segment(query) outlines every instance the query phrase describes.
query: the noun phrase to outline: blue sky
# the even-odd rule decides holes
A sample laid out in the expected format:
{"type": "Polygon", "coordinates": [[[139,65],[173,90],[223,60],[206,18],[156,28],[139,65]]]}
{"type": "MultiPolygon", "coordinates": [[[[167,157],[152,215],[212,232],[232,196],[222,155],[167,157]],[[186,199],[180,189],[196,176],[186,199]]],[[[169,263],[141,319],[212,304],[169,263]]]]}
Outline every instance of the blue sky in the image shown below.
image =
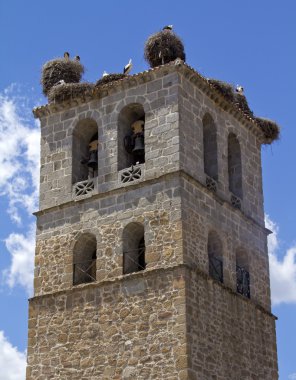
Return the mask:
{"type": "Polygon", "coordinates": [[[47,61],[68,51],[74,56],[79,54],[86,69],[84,80],[93,82],[101,77],[103,71],[120,72],[131,56],[134,64],[133,73],[147,69],[143,56],[143,45],[148,36],[167,24],[173,24],[176,33],[183,39],[188,63],[206,77],[213,77],[243,86],[251,108],[256,115],[268,117],[277,121],[282,127],[281,139],[270,146],[264,146],[262,150],[265,205],[267,225],[275,231],[269,242],[272,285],[273,313],[278,316],[277,333],[280,380],[296,380],[296,356],[295,352],[296,330],[296,223],[294,151],[296,136],[294,117],[296,80],[295,23],[296,5],[295,0],[276,1],[272,0],[249,0],[244,2],[236,0],[179,1],[118,1],[110,0],[105,3],[93,0],[76,1],[11,0],[0,2],[0,44],[1,48],[0,71],[0,292],[0,380],[24,380],[24,368],[27,331],[27,299],[32,290],[32,268],[34,248],[34,218],[30,214],[37,209],[39,133],[38,123],[32,118],[31,107],[47,102],[41,93],[40,80],[41,67],[47,61]]]}

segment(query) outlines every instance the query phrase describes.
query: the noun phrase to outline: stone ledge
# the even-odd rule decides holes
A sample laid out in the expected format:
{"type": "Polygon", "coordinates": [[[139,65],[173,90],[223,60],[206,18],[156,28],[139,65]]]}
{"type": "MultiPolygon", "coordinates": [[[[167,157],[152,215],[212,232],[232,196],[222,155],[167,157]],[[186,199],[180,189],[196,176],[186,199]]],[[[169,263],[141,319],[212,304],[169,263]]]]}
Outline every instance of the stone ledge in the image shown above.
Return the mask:
{"type": "MultiPolygon", "coordinates": [[[[275,315],[253,300],[245,297],[239,294],[232,289],[228,286],[215,280],[206,273],[196,267],[195,268],[188,264],[184,263],[179,264],[165,267],[166,268],[159,268],[142,271],[116,277],[106,280],[100,282],[96,282],[74,286],[68,289],[53,292],[35,296],[29,299],[29,303],[37,302],[45,298],[54,296],[65,295],[82,291],[86,289],[96,288],[116,284],[120,284],[130,280],[133,280],[137,278],[147,278],[162,273],[172,272],[180,270],[185,272],[184,274],[186,275],[186,271],[197,274],[205,280],[213,283],[217,286],[222,288],[234,297],[238,297],[241,301],[245,302],[251,305],[261,312],[276,320],[278,319],[275,315]]],[[[186,290],[186,283],[184,287],[186,290]]]]}
{"type": "Polygon", "coordinates": [[[235,208],[232,205],[228,199],[222,198],[218,195],[212,191],[207,188],[205,184],[202,183],[183,170],[179,170],[180,174],[180,176],[184,178],[194,184],[216,200],[220,205],[224,205],[229,208],[232,212],[238,213],[243,217],[245,221],[250,222],[258,227],[267,235],[271,234],[272,232],[264,226],[259,224],[256,220],[244,213],[241,209],[235,208]]]}
{"type": "MultiPolygon", "coordinates": [[[[130,183],[128,187],[130,191],[138,187],[142,187],[146,185],[150,185],[155,183],[159,183],[160,179],[165,181],[169,178],[184,178],[194,184],[198,187],[204,191],[210,196],[214,198],[220,205],[224,205],[229,208],[232,212],[238,213],[243,217],[245,221],[250,222],[254,225],[258,227],[267,235],[271,234],[273,232],[263,226],[259,224],[257,221],[246,214],[241,210],[237,209],[233,207],[228,199],[221,198],[220,196],[208,189],[207,189],[206,185],[202,183],[183,170],[181,169],[168,173],[162,174],[152,179],[148,179],[144,181],[139,181],[135,183],[130,183]]],[[[126,192],[126,186],[121,186],[106,192],[94,194],[90,197],[76,200],[71,200],[62,204],[39,210],[32,214],[38,217],[50,211],[54,211],[61,210],[66,207],[70,205],[76,204],[80,202],[89,202],[95,199],[99,199],[108,196],[118,195],[122,192],[126,192]]]]}

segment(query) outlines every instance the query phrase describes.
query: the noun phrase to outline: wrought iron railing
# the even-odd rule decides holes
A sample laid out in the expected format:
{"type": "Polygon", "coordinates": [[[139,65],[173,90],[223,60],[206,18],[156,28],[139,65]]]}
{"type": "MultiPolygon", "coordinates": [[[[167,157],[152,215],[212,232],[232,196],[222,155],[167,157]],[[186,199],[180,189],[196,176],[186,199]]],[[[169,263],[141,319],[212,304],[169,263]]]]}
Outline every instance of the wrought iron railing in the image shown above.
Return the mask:
{"type": "Polygon", "coordinates": [[[248,271],[244,268],[237,265],[236,268],[237,288],[237,292],[243,295],[248,298],[250,298],[250,275],[248,271]]]}
{"type": "Polygon", "coordinates": [[[145,254],[145,246],[139,246],[139,248],[134,249],[126,251],[123,252],[124,258],[124,262],[123,273],[126,274],[141,271],[146,269],[145,254]]]}
{"type": "Polygon", "coordinates": [[[209,258],[209,273],[211,277],[220,282],[223,283],[223,261],[220,259],[216,257],[210,255],[209,258]]]}
{"type": "Polygon", "coordinates": [[[93,260],[82,261],[84,262],[78,262],[73,264],[73,284],[76,285],[83,283],[87,283],[91,282],[96,281],[96,259],[91,259],[93,260]]]}

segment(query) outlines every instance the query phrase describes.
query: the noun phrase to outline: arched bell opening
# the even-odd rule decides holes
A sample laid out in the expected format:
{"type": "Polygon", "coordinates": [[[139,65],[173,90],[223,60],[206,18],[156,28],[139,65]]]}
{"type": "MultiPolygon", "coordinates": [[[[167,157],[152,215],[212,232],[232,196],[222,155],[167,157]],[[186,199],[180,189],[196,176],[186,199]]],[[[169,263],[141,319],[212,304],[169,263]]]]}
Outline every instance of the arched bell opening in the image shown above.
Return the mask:
{"type": "Polygon", "coordinates": [[[74,247],[73,254],[73,285],[76,285],[96,281],[96,270],[97,248],[97,244],[96,237],[89,233],[85,233],[80,236],[74,247]]]}
{"type": "Polygon", "coordinates": [[[73,132],[72,155],[72,183],[74,184],[81,181],[96,177],[98,174],[98,128],[97,124],[94,120],[90,119],[85,119],[80,121],[76,126],[73,132]]]}
{"type": "Polygon", "coordinates": [[[123,274],[126,274],[140,271],[145,270],[146,266],[145,257],[145,247],[144,228],[142,224],[138,223],[132,222],[125,227],[123,233],[123,274]]]}
{"type": "Polygon", "coordinates": [[[124,107],[120,112],[118,119],[118,171],[129,167],[133,165],[141,164],[145,162],[145,142],[144,138],[145,118],[145,114],[143,106],[138,103],[133,103],[124,107]]]}
{"type": "Polygon", "coordinates": [[[229,186],[229,190],[237,197],[243,200],[242,179],[242,170],[241,155],[241,151],[240,144],[235,134],[230,133],[228,137],[228,164],[229,186]]]}
{"type": "Polygon", "coordinates": [[[207,245],[209,264],[209,275],[216,280],[222,283],[223,283],[224,279],[223,278],[223,250],[222,243],[218,235],[215,231],[210,231],[208,237],[208,241],[207,245]]]}
{"type": "Polygon", "coordinates": [[[236,284],[237,292],[243,295],[248,298],[250,298],[250,278],[249,263],[248,256],[246,251],[242,249],[237,249],[236,254],[236,284]]]}
{"type": "Polygon", "coordinates": [[[218,170],[217,147],[217,129],[213,119],[210,114],[206,113],[202,120],[203,128],[203,139],[204,161],[204,171],[206,175],[210,177],[216,181],[218,180],[218,170]]]}

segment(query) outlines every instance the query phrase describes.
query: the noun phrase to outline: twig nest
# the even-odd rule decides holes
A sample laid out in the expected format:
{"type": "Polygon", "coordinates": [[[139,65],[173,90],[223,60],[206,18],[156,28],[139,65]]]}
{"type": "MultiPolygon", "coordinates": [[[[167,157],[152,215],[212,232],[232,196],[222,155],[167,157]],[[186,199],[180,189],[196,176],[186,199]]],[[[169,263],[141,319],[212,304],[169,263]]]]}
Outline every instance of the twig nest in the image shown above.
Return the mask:
{"type": "Polygon", "coordinates": [[[248,102],[245,96],[246,95],[241,94],[237,92],[234,92],[234,104],[236,104],[241,111],[246,115],[253,118],[255,116],[249,107],[248,102]]]}
{"type": "Polygon", "coordinates": [[[222,95],[228,100],[232,102],[234,101],[234,90],[232,85],[226,82],[215,79],[208,79],[208,82],[222,95]]]}
{"type": "Polygon", "coordinates": [[[48,99],[50,103],[60,103],[67,100],[78,98],[82,98],[86,96],[87,95],[91,95],[94,88],[94,85],[90,83],[65,83],[67,84],[63,84],[57,85],[52,87],[48,93],[48,99]]]}
{"type": "Polygon", "coordinates": [[[185,62],[185,57],[184,46],[181,40],[175,33],[170,30],[163,30],[149,37],[145,44],[144,57],[151,67],[154,67],[171,62],[179,58],[185,62]]]}
{"type": "Polygon", "coordinates": [[[113,73],[105,76],[98,80],[95,85],[96,87],[107,84],[108,83],[122,79],[126,77],[126,75],[121,73],[113,73]]]}
{"type": "Polygon", "coordinates": [[[42,71],[42,77],[41,81],[43,88],[43,92],[46,97],[53,86],[57,85],[58,82],[62,80],[66,83],[78,83],[81,79],[82,75],[84,72],[84,68],[82,64],[77,60],[73,60],[63,58],[52,60],[43,65],[42,71]]]}
{"type": "Polygon", "coordinates": [[[236,105],[243,113],[251,117],[254,117],[253,113],[249,107],[248,102],[244,94],[239,93],[235,91],[234,87],[230,84],[226,82],[215,79],[208,79],[208,83],[213,87],[222,95],[229,101],[236,105]]]}
{"type": "Polygon", "coordinates": [[[266,139],[265,144],[270,144],[274,141],[278,139],[279,139],[280,132],[280,128],[277,123],[269,119],[258,117],[255,118],[255,119],[262,130],[264,134],[266,139]]]}

